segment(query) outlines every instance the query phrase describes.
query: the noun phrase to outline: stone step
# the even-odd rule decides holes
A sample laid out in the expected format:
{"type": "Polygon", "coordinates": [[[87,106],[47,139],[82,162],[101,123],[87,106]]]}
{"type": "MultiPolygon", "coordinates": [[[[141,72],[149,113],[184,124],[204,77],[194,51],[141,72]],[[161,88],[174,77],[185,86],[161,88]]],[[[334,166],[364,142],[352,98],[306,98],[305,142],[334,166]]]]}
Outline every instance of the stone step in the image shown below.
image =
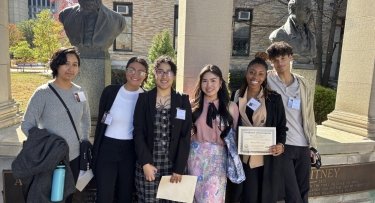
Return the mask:
{"type": "Polygon", "coordinates": [[[21,150],[23,141],[27,139],[26,138],[25,136],[22,132],[19,125],[14,125],[9,127],[3,128],[0,129],[0,156],[11,157],[16,157],[20,150],[21,150]]]}
{"type": "Polygon", "coordinates": [[[22,143],[0,143],[0,155],[4,157],[13,157],[17,156],[20,151],[22,148],[22,143]]]}
{"type": "Polygon", "coordinates": [[[0,128],[5,128],[10,126],[21,122],[22,118],[21,116],[17,114],[13,114],[13,115],[7,118],[0,120],[0,128]]]}

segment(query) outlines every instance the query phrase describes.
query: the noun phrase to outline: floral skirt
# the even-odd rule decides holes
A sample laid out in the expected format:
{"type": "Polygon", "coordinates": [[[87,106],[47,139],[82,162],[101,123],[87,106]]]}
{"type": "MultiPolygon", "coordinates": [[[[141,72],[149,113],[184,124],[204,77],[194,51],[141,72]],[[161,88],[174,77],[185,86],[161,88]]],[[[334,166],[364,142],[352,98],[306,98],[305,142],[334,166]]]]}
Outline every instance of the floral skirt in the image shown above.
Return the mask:
{"type": "Polygon", "coordinates": [[[226,172],[226,150],[224,146],[219,145],[207,142],[202,142],[192,141],[190,151],[188,162],[188,174],[193,175],[198,177],[194,198],[194,203],[223,203],[225,200],[226,185],[227,181],[226,172]]]}

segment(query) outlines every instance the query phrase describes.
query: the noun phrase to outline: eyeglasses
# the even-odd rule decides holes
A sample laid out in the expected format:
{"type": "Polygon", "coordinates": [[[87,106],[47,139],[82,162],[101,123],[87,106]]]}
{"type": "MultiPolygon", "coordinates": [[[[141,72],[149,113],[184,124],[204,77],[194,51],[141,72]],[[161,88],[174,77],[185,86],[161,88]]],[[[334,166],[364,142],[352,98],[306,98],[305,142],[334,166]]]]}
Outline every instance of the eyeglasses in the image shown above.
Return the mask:
{"type": "Polygon", "coordinates": [[[161,69],[156,69],[155,71],[156,75],[159,75],[157,76],[162,77],[164,75],[168,77],[170,77],[174,76],[174,74],[172,70],[169,70],[165,71],[161,69]]]}
{"type": "Polygon", "coordinates": [[[138,71],[133,68],[127,68],[126,71],[128,74],[133,75],[137,74],[138,76],[142,76],[142,77],[146,76],[147,73],[145,71],[139,70],[138,71]]]}

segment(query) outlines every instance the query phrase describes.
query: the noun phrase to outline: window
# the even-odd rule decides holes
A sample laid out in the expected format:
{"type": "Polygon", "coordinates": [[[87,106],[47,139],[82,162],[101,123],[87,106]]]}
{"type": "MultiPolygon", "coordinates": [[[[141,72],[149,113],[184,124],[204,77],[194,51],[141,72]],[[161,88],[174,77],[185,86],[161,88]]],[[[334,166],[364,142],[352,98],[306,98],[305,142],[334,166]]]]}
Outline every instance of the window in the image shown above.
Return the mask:
{"type": "Polygon", "coordinates": [[[177,50],[178,38],[178,9],[179,9],[178,5],[175,5],[174,10],[174,37],[173,41],[174,49],[177,50]]]}
{"type": "Polygon", "coordinates": [[[235,11],[234,19],[233,24],[233,33],[232,56],[249,56],[250,40],[251,23],[252,19],[252,10],[250,9],[237,8],[235,11]]]}
{"type": "Polygon", "coordinates": [[[132,51],[132,3],[114,3],[114,10],[124,16],[126,23],[124,30],[120,34],[115,40],[114,45],[113,47],[114,51],[132,51]]]}

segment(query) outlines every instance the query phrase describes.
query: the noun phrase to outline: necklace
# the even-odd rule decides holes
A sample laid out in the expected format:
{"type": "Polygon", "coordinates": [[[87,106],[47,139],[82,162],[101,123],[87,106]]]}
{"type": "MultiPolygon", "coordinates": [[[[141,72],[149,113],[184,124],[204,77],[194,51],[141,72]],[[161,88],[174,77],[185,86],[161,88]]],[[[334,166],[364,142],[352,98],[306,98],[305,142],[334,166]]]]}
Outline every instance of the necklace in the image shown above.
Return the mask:
{"type": "Polygon", "coordinates": [[[156,99],[156,108],[165,109],[169,109],[171,106],[171,95],[161,96],[158,95],[156,99]]]}

